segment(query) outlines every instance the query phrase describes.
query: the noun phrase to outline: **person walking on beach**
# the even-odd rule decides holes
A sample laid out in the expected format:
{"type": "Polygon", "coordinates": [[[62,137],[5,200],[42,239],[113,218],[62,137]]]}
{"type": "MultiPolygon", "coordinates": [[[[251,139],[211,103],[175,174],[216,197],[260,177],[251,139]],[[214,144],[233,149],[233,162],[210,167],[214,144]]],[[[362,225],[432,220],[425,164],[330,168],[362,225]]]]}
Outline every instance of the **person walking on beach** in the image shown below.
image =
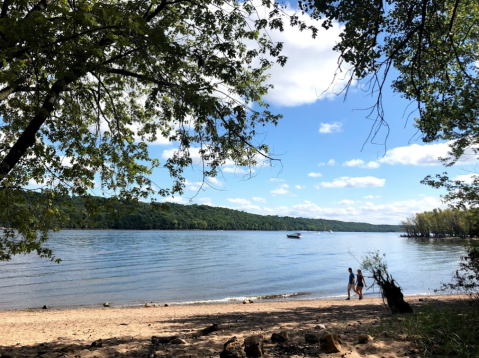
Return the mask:
{"type": "Polygon", "coordinates": [[[350,292],[352,288],[353,292],[357,293],[355,287],[355,277],[353,273],[352,268],[348,268],[349,274],[348,288],[347,292],[348,294],[348,298],[346,298],[346,300],[350,300],[350,292]]]}
{"type": "Polygon", "coordinates": [[[362,289],[363,291],[363,286],[367,286],[365,282],[365,279],[360,269],[358,269],[357,272],[357,282],[356,293],[357,293],[359,297],[359,301],[363,299],[362,289]]]}

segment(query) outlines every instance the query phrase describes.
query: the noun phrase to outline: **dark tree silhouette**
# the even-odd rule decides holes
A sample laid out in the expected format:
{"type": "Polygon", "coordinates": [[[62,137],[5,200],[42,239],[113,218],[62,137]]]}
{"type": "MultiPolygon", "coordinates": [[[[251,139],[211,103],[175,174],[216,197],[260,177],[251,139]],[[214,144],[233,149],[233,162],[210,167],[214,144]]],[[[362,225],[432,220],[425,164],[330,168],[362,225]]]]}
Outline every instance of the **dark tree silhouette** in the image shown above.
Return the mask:
{"type": "Polygon", "coordinates": [[[410,305],[405,301],[401,288],[389,273],[387,269],[387,264],[385,260],[385,254],[381,255],[378,250],[376,252],[368,254],[363,260],[362,267],[371,273],[376,284],[380,287],[383,300],[385,300],[389,309],[393,314],[404,313],[414,313],[414,311],[410,305]]]}

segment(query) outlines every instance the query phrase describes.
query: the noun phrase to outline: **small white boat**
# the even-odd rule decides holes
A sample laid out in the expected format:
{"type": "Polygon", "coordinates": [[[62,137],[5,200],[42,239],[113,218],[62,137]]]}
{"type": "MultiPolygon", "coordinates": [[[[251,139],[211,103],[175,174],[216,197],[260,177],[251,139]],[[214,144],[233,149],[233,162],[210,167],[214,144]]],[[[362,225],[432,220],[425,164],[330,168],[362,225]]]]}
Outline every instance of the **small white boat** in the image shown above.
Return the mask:
{"type": "Polygon", "coordinates": [[[329,233],[333,233],[333,231],[331,230],[329,230],[329,233]]]}
{"type": "Polygon", "coordinates": [[[296,233],[294,234],[287,234],[288,239],[289,238],[300,239],[301,237],[301,233],[296,233]]]}

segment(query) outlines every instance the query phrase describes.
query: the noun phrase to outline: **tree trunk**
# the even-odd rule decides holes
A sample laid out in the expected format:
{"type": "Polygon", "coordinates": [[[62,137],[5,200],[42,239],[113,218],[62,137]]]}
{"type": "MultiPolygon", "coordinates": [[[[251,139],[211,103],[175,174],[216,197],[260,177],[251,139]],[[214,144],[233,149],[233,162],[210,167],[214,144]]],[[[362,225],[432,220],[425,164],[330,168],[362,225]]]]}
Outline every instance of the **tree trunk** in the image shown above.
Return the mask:
{"type": "Polygon", "coordinates": [[[383,299],[386,299],[387,304],[392,314],[414,313],[412,307],[405,301],[400,287],[396,283],[392,277],[387,272],[385,277],[378,271],[373,272],[373,277],[380,287],[382,292],[383,299]]]}

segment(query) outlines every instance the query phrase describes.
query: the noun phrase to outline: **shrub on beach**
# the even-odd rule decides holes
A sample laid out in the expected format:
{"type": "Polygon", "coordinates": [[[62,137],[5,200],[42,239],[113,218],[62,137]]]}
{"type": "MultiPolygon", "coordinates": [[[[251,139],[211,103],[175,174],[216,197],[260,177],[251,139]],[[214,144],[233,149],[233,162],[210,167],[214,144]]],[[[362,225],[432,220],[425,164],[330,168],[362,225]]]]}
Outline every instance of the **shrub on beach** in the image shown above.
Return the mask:
{"type": "Polygon", "coordinates": [[[465,306],[462,301],[455,304],[449,304],[446,306],[429,305],[425,307],[418,309],[415,315],[390,315],[382,317],[380,325],[372,330],[372,334],[378,335],[383,334],[393,336],[399,336],[413,342],[414,345],[408,353],[412,354],[415,349],[420,357],[453,357],[470,358],[479,356],[479,330],[473,328],[479,324],[479,313],[476,306],[465,306]]]}
{"type": "MultiPolygon", "coordinates": [[[[404,335],[406,339],[412,341],[422,357],[479,357],[479,330],[475,329],[479,324],[479,312],[476,307],[479,302],[479,246],[469,246],[466,255],[462,256],[458,269],[451,283],[443,284],[441,291],[453,291],[469,295],[474,300],[468,301],[466,305],[463,299],[453,300],[445,305],[427,305],[417,310],[416,315],[390,315],[382,317],[380,326],[376,327],[372,333],[377,335],[384,333],[395,335],[404,335]]],[[[377,251],[374,255],[369,255],[369,264],[387,271],[387,266],[382,255],[382,258],[377,251]]]]}
{"type": "Polygon", "coordinates": [[[413,308],[405,301],[400,287],[387,270],[387,263],[385,259],[385,254],[381,255],[378,251],[367,254],[363,259],[362,266],[365,270],[370,272],[375,283],[380,287],[381,295],[386,302],[388,307],[393,314],[402,313],[413,313],[413,308]]]}
{"type": "Polygon", "coordinates": [[[443,284],[442,291],[454,291],[466,294],[475,300],[479,299],[479,246],[469,246],[467,250],[467,254],[461,257],[461,262],[455,276],[451,279],[454,282],[443,284]]]}

